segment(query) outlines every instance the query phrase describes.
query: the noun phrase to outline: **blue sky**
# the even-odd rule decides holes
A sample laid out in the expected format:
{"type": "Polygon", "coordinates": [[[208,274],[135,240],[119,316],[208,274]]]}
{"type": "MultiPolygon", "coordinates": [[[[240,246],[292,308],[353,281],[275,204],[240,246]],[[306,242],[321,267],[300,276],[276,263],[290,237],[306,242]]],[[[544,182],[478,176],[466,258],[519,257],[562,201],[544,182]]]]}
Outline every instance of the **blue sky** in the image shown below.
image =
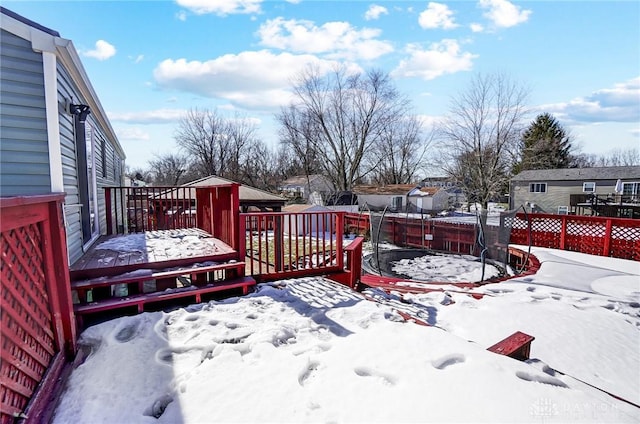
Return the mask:
{"type": "Polygon", "coordinates": [[[217,0],[135,1],[2,1],[3,6],[54,30],[73,41],[93,85],[127,154],[127,165],[142,168],[153,155],[177,151],[173,136],[179,117],[190,108],[210,108],[232,118],[235,114],[255,120],[260,138],[275,149],[278,143],[274,113],[288,103],[292,77],[310,63],[328,70],[336,63],[343,63],[354,69],[381,69],[391,74],[398,89],[410,98],[416,113],[432,124],[447,114],[452,97],[466,88],[475,74],[500,72],[530,88],[529,105],[533,113],[551,112],[571,134],[575,144],[584,153],[604,154],[612,150],[640,147],[640,1],[555,1],[513,2],[498,0],[439,2],[417,1],[303,1],[217,0]]]}

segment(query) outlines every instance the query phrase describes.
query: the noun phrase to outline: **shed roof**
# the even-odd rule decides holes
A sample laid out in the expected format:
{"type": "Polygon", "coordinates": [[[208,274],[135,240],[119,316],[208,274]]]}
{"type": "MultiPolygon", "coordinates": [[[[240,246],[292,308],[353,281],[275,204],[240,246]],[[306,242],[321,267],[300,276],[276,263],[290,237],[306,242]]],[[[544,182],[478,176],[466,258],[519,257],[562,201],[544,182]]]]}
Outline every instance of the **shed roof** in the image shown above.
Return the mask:
{"type": "Polygon", "coordinates": [[[308,204],[292,204],[284,207],[282,212],[286,212],[295,213],[309,211],[329,211],[330,209],[326,207],[320,205],[308,204]]]}
{"type": "Polygon", "coordinates": [[[410,191],[409,195],[414,196],[421,196],[425,197],[429,196],[433,196],[437,193],[442,190],[442,188],[436,187],[416,187],[416,188],[410,191]]]}
{"type": "Polygon", "coordinates": [[[583,168],[552,169],[540,170],[527,170],[521,172],[512,178],[512,181],[573,181],[596,180],[638,179],[640,179],[640,166],[621,166],[617,167],[605,167],[583,168]]]}
{"type": "Polygon", "coordinates": [[[360,195],[406,195],[412,190],[419,186],[416,184],[392,184],[383,186],[373,185],[360,185],[353,187],[353,193],[360,195]]]}
{"type": "MultiPolygon", "coordinates": [[[[240,201],[279,202],[285,203],[286,199],[282,197],[247,185],[241,184],[239,188],[239,197],[240,201]]],[[[208,186],[214,186],[231,184],[237,182],[213,175],[184,184],[185,187],[208,186]]]]}
{"type": "Polygon", "coordinates": [[[316,180],[320,180],[327,179],[323,175],[319,174],[313,174],[309,176],[307,180],[307,175],[295,176],[291,177],[281,183],[282,186],[291,185],[295,186],[302,185],[306,185],[307,181],[311,182],[315,182],[316,180]]]}

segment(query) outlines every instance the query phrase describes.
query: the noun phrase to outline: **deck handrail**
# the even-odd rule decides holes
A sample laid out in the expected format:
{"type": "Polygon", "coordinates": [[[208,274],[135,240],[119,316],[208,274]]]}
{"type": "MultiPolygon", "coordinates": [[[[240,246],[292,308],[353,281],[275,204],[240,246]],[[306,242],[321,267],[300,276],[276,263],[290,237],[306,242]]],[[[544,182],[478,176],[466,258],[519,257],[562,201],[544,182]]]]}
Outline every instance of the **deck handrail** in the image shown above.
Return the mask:
{"type": "Polygon", "coordinates": [[[248,274],[261,281],[295,277],[301,275],[315,275],[331,272],[340,272],[344,270],[344,212],[334,211],[322,211],[320,212],[257,212],[240,214],[240,252],[247,258],[248,274]]]}

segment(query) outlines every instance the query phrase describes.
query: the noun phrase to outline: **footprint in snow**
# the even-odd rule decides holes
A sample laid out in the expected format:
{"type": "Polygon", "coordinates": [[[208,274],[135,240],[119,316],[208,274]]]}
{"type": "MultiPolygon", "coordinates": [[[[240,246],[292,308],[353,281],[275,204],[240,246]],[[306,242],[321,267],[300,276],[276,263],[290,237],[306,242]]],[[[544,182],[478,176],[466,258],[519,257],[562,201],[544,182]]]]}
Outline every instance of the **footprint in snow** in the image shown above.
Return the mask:
{"type": "Polygon", "coordinates": [[[397,383],[397,379],[395,377],[381,373],[366,367],[358,367],[353,370],[358,376],[363,377],[373,377],[379,380],[385,386],[393,386],[397,383]]]}
{"type": "Polygon", "coordinates": [[[156,418],[157,419],[161,417],[169,404],[174,400],[172,396],[166,394],[161,396],[154,401],[153,404],[148,407],[143,411],[143,415],[156,418]]]}
{"type": "Polygon", "coordinates": [[[309,381],[315,374],[320,366],[319,362],[315,361],[310,361],[306,367],[301,372],[298,377],[298,381],[299,385],[303,387],[307,385],[309,381]]]}
{"type": "Polygon", "coordinates": [[[517,371],[516,374],[517,377],[523,380],[532,382],[536,382],[550,385],[563,388],[569,388],[566,384],[557,378],[545,374],[545,375],[532,374],[524,371],[517,371]]]}
{"type": "Polygon", "coordinates": [[[432,366],[437,369],[442,370],[452,365],[465,362],[466,358],[463,354],[449,354],[451,355],[446,355],[438,359],[432,361],[432,366]]]}
{"type": "Polygon", "coordinates": [[[116,341],[121,343],[125,343],[133,339],[136,335],[138,328],[138,321],[130,324],[126,325],[117,332],[114,337],[116,341]]]}

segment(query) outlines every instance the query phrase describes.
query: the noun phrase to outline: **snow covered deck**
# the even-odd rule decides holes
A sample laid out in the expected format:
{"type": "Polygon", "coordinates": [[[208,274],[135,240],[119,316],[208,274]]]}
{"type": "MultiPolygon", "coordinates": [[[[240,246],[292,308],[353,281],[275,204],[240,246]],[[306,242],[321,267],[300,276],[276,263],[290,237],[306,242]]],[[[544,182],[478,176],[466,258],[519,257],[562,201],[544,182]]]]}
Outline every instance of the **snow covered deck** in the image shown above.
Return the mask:
{"type": "Polygon", "coordinates": [[[100,276],[121,274],[143,268],[155,269],[190,265],[194,263],[212,261],[222,262],[236,258],[238,252],[222,241],[197,228],[186,228],[188,229],[161,230],[121,235],[103,236],[77,261],[70,268],[71,279],[93,278],[100,276]]]}

